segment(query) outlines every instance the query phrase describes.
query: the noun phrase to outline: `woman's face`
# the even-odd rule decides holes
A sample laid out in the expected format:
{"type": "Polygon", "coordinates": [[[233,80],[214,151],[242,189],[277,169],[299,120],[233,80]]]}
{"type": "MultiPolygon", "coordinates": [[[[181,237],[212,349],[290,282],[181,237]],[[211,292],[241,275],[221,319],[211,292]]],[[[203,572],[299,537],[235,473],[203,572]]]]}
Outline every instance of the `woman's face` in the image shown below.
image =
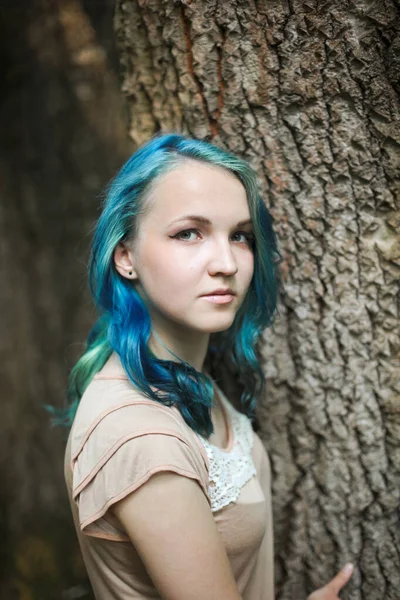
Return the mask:
{"type": "Polygon", "coordinates": [[[178,166],[161,177],[154,187],[146,201],[147,211],[140,219],[137,238],[131,244],[124,246],[120,244],[115,253],[115,264],[120,274],[133,280],[139,292],[149,309],[153,324],[160,333],[165,328],[177,331],[182,329],[206,333],[222,331],[230,327],[249,287],[253,275],[254,261],[252,246],[252,229],[245,188],[232,174],[222,168],[191,160],[186,160],[178,166]],[[234,296],[212,296],[213,290],[231,288],[234,296]]]}

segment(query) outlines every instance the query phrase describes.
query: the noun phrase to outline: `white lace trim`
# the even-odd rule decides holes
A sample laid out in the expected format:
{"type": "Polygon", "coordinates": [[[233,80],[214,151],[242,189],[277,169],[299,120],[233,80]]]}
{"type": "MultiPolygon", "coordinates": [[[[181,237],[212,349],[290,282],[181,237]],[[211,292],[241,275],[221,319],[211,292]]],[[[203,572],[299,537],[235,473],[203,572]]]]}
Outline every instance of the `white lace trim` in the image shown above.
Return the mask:
{"type": "Polygon", "coordinates": [[[210,497],[212,513],[217,511],[231,503],[236,502],[244,485],[256,474],[252,453],[254,438],[251,424],[246,416],[236,411],[228,402],[224,402],[231,425],[233,440],[231,450],[226,451],[212,444],[206,439],[200,436],[200,440],[206,451],[209,463],[209,483],[208,492],[210,497]]]}

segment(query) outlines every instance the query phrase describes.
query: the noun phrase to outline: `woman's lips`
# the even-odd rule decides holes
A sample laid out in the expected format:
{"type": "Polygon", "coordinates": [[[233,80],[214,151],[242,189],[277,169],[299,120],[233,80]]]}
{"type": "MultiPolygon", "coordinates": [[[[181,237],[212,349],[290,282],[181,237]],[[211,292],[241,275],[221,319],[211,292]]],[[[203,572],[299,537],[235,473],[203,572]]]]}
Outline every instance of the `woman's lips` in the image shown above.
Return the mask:
{"type": "Polygon", "coordinates": [[[205,295],[201,297],[211,302],[218,304],[224,304],[228,303],[232,301],[235,295],[231,294],[227,293],[228,294],[205,295]]]}

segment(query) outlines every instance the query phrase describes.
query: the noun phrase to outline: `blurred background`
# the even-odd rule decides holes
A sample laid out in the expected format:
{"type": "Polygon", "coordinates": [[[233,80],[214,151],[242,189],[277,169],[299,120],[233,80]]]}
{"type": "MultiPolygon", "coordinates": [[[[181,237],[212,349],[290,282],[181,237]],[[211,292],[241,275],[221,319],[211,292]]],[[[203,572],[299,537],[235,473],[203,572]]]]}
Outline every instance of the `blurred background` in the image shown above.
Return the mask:
{"type": "Polygon", "coordinates": [[[75,537],[62,473],[65,430],[51,427],[44,404],[65,405],[68,373],[83,348],[83,342],[94,319],[93,309],[86,282],[87,262],[91,231],[99,212],[104,187],[134,148],[128,138],[126,109],[119,87],[118,62],[113,33],[114,2],[110,0],[29,0],[1,3],[0,36],[1,85],[0,208],[1,238],[1,412],[0,455],[1,467],[0,508],[1,567],[0,594],[1,600],[36,600],[92,598],[75,537]]]}

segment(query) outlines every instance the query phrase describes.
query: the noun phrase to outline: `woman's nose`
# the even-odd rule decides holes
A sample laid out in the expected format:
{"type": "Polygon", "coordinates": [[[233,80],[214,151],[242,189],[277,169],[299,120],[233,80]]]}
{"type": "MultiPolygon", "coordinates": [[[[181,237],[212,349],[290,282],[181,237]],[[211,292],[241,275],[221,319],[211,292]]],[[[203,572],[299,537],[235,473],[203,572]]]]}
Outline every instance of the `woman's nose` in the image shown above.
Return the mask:
{"type": "Polygon", "coordinates": [[[234,275],[238,269],[235,257],[229,241],[225,241],[213,244],[212,253],[209,263],[209,272],[211,276],[217,273],[222,273],[226,275],[234,275]]]}

